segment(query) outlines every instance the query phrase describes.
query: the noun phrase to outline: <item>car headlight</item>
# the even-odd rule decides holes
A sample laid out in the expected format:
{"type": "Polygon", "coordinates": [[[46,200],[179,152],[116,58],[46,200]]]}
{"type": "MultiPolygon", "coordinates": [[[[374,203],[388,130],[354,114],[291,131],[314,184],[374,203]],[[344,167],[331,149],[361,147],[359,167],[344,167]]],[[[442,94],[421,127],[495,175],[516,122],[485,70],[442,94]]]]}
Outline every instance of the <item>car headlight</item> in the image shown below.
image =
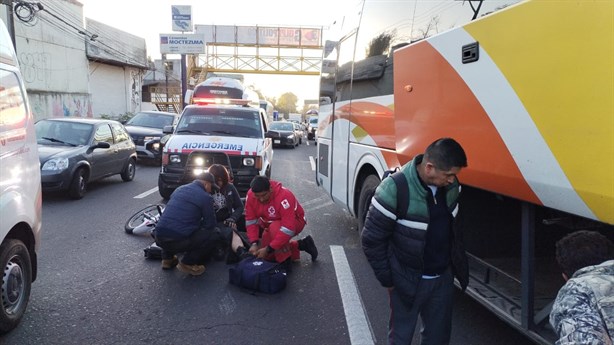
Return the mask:
{"type": "Polygon", "coordinates": [[[157,151],[157,149],[158,151],[160,147],[160,143],[158,142],[152,144],[152,149],[157,151]]]}
{"type": "Polygon", "coordinates": [[[205,161],[203,157],[195,157],[192,161],[193,164],[197,166],[202,166],[204,165],[205,161]]]}
{"type": "Polygon", "coordinates": [[[160,140],[161,137],[159,136],[145,136],[144,139],[145,142],[155,140],[160,140]]]}
{"type": "Polygon", "coordinates": [[[243,165],[246,166],[254,166],[255,164],[255,159],[250,157],[248,158],[243,158],[243,165]]]}
{"type": "Polygon", "coordinates": [[[181,163],[181,156],[179,155],[170,155],[169,157],[169,161],[172,163],[181,163]]]}
{"type": "Polygon", "coordinates": [[[43,164],[42,170],[55,171],[60,171],[64,170],[68,167],[69,163],[67,158],[54,158],[47,161],[43,164]]]}
{"type": "Polygon", "coordinates": [[[291,134],[287,136],[288,139],[292,139],[294,136],[294,134],[291,134]]]}

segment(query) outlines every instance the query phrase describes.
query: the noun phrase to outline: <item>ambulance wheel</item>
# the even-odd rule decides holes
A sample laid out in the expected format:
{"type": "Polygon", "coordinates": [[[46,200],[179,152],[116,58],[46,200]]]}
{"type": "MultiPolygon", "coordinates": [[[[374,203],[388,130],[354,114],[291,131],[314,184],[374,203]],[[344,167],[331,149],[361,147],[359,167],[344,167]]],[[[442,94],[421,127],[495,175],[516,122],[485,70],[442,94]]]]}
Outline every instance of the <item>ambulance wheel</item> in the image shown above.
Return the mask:
{"type": "Polygon", "coordinates": [[[162,181],[160,177],[159,176],[158,185],[159,193],[163,199],[169,199],[174,189],[170,188],[162,181]]]}
{"type": "Polygon", "coordinates": [[[15,239],[6,239],[0,246],[0,266],[3,270],[3,275],[1,281],[0,300],[2,303],[0,307],[0,334],[4,334],[15,328],[19,323],[23,316],[26,310],[30,295],[33,271],[29,251],[22,241],[15,239]]]}

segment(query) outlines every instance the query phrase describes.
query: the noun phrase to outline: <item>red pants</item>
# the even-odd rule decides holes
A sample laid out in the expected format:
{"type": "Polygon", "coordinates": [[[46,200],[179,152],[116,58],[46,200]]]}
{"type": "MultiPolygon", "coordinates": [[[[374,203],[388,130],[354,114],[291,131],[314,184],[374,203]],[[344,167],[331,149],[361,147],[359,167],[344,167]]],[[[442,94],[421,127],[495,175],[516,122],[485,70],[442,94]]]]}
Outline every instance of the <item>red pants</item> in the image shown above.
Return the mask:
{"type": "MultiPolygon", "coordinates": [[[[291,257],[293,261],[300,260],[300,252],[298,246],[298,242],[295,240],[291,240],[290,236],[280,231],[281,225],[281,221],[272,221],[262,234],[261,243],[261,248],[268,246],[274,238],[283,237],[286,243],[283,246],[267,256],[266,260],[279,262],[280,263],[291,257]]],[[[305,219],[297,219],[295,226],[295,235],[298,235],[303,229],[305,225],[305,219]]]]}

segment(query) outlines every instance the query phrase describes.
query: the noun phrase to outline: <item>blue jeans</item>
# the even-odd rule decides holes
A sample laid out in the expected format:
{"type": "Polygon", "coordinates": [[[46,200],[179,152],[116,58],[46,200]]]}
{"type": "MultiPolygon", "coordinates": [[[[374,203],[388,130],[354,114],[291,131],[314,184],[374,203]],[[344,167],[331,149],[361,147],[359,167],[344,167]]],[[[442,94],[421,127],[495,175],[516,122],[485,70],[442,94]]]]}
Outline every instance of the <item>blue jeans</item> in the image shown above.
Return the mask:
{"type": "Polygon", "coordinates": [[[411,344],[418,317],[421,317],[423,326],[421,331],[422,345],[442,345],[450,342],[454,288],[453,277],[451,269],[447,269],[440,277],[432,279],[421,279],[418,286],[416,296],[412,302],[405,301],[394,288],[389,291],[391,312],[389,321],[388,344],[392,345],[411,344]]]}

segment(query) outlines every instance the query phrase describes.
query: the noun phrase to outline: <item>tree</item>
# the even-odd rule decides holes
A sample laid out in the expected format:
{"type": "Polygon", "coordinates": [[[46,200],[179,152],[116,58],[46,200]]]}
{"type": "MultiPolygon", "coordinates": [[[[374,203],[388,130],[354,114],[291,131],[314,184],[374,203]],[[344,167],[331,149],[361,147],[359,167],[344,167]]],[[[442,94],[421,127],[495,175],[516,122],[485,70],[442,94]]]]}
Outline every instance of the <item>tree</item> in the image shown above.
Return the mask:
{"type": "Polygon", "coordinates": [[[281,113],[286,114],[293,113],[297,112],[297,107],[298,97],[291,92],[286,92],[280,96],[275,105],[276,109],[281,113]]]}
{"type": "Polygon", "coordinates": [[[261,90],[258,88],[253,84],[249,85],[248,88],[252,89],[258,96],[260,101],[265,99],[265,97],[261,90]]]}
{"type": "Polygon", "coordinates": [[[418,40],[423,39],[425,39],[439,32],[438,27],[440,20],[439,16],[437,15],[438,16],[433,16],[425,28],[421,29],[418,29],[420,35],[418,40]],[[434,33],[430,34],[431,31],[434,31],[434,33]]]}
{"type": "Polygon", "coordinates": [[[370,41],[365,53],[366,53],[366,57],[370,57],[387,54],[392,42],[395,38],[396,34],[395,30],[387,32],[381,33],[370,41]]]}
{"type": "Polygon", "coordinates": [[[276,110],[277,108],[277,99],[274,97],[266,97],[266,100],[270,102],[271,102],[271,103],[276,110]]]}

